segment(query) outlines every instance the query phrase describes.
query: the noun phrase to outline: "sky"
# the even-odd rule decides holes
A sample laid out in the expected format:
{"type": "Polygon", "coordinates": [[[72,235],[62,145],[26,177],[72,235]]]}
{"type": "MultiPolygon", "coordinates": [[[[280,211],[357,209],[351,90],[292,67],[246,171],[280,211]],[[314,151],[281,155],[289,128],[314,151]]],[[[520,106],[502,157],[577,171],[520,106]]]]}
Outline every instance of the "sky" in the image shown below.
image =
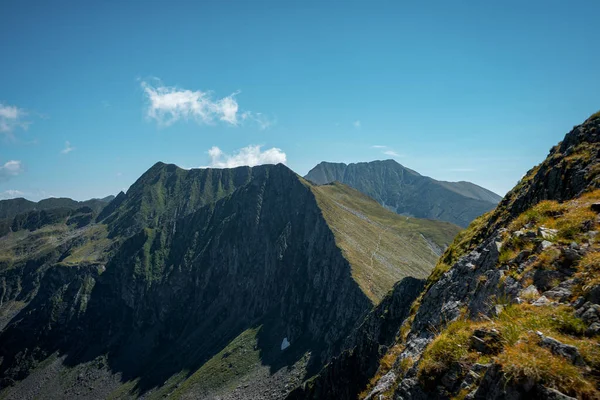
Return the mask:
{"type": "Polygon", "coordinates": [[[115,194],[126,189],[158,160],[186,168],[235,166],[283,162],[302,176],[320,161],[357,162],[391,158],[420,173],[440,180],[473,182],[503,195],[532,167],[542,161],[569,130],[600,109],[598,1],[398,1],[225,1],[1,1],[0,6],[0,198],[23,197],[35,200],[47,197],[70,197],[78,200],[115,194]]]}

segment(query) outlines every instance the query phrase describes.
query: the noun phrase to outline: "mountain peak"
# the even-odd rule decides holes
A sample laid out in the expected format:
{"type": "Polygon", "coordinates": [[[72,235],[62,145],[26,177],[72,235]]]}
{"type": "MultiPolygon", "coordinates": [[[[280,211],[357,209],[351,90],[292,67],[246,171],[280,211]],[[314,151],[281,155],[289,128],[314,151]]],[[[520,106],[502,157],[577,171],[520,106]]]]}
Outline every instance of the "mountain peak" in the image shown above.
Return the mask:
{"type": "Polygon", "coordinates": [[[344,183],[372,197],[385,207],[399,214],[446,221],[465,227],[476,217],[495,207],[501,197],[492,192],[469,182],[444,182],[434,180],[404,166],[392,159],[363,162],[346,164],[322,162],[309,171],[305,178],[316,184],[324,184],[336,181],[344,183]]]}

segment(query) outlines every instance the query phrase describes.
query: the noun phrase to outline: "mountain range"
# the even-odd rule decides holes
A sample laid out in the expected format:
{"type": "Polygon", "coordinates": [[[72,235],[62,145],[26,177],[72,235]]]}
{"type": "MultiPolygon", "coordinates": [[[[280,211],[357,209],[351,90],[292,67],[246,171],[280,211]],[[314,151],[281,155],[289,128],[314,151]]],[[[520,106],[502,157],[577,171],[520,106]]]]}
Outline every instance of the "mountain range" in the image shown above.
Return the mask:
{"type": "Polygon", "coordinates": [[[386,160],[350,164],[322,162],[309,171],[305,178],[317,184],[325,184],[337,181],[348,185],[375,199],[385,207],[399,214],[403,215],[447,221],[463,227],[467,226],[473,219],[494,208],[501,199],[498,195],[488,190],[469,182],[450,182],[438,181],[420,174],[399,164],[393,160],[386,160]]]}
{"type": "Polygon", "coordinates": [[[102,210],[87,207],[33,211],[13,216],[10,231],[0,238],[0,376],[5,398],[20,398],[40,395],[46,398],[81,397],[161,397],[169,392],[176,397],[203,397],[260,398],[259,393],[287,394],[317,372],[345,346],[346,337],[398,281],[406,277],[425,279],[460,228],[451,223],[403,217],[386,209],[369,197],[343,184],[312,185],[282,164],[253,167],[187,170],[159,162],[139,178],[126,193],[120,193],[102,210]],[[37,224],[18,224],[32,213],[52,214],[53,218],[36,219],[37,224]],[[235,388],[244,387],[244,396],[235,388]]]}
{"type": "Polygon", "coordinates": [[[345,165],[320,163],[304,179],[282,164],[226,169],[182,169],[172,164],[156,163],[126,191],[98,207],[82,204],[21,210],[7,203],[0,240],[0,395],[1,399],[58,398],[331,399],[592,399],[600,397],[600,279],[600,116],[599,112],[577,126],[494,207],[495,194],[471,184],[438,182],[389,161],[345,165]],[[441,219],[453,217],[471,221],[466,230],[441,219]],[[427,218],[416,218],[416,201],[421,196],[427,218]]]}

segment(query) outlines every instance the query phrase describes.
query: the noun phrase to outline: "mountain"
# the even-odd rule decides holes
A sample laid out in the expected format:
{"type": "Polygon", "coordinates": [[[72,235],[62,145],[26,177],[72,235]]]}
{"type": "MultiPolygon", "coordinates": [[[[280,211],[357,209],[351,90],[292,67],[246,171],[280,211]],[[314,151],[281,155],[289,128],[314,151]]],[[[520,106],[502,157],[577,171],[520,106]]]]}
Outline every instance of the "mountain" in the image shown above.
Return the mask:
{"type": "Polygon", "coordinates": [[[114,196],[108,196],[101,199],[92,199],[84,201],[76,201],[69,198],[49,198],[41,200],[37,202],[30,201],[23,198],[19,198],[4,200],[0,200],[0,220],[12,218],[19,214],[31,211],[38,211],[56,208],[62,208],[75,209],[83,207],[89,207],[96,211],[99,211],[111,201],[113,200],[114,196]]]}
{"type": "Polygon", "coordinates": [[[350,345],[347,338],[373,309],[388,303],[386,295],[400,280],[406,289],[403,302],[409,304],[416,297],[440,255],[460,229],[447,222],[416,219],[395,214],[354,189],[341,184],[315,186],[280,164],[248,168],[187,170],[159,162],[140,177],[126,193],[119,193],[101,212],[77,223],[68,223],[74,215],[66,215],[32,227],[17,226],[0,239],[0,396],[5,399],[38,398],[119,398],[146,397],[250,399],[283,398],[350,345]]]}
{"type": "Polygon", "coordinates": [[[316,375],[289,394],[288,399],[534,399],[600,399],[598,380],[600,373],[600,241],[600,112],[567,134],[562,142],[552,148],[546,160],[534,168],[505,196],[496,209],[478,218],[456,238],[440,259],[415,301],[408,305],[403,300],[412,289],[406,278],[392,290],[349,336],[347,348],[316,375]]]}
{"type": "Polygon", "coordinates": [[[420,174],[399,164],[393,160],[387,160],[350,164],[322,162],[309,171],[304,178],[316,184],[325,184],[337,181],[348,185],[372,197],[385,207],[399,214],[422,218],[426,218],[450,222],[465,228],[473,219],[494,208],[501,198],[493,192],[468,182],[450,182],[438,181],[420,174]]]}

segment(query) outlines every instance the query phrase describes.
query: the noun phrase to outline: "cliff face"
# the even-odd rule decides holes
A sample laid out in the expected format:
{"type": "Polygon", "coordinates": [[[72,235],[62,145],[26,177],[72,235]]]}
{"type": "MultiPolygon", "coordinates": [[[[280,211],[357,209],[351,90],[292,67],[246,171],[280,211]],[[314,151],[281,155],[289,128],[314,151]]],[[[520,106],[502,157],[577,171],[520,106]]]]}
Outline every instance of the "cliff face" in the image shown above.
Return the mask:
{"type": "Polygon", "coordinates": [[[468,182],[443,182],[421,175],[414,171],[403,166],[392,160],[363,163],[349,164],[321,162],[306,175],[306,179],[317,184],[325,184],[337,181],[348,185],[375,199],[385,207],[399,214],[450,222],[457,225],[465,227],[474,219],[484,213],[494,208],[500,199],[495,193],[468,182]]]}
{"type": "Polygon", "coordinates": [[[380,362],[379,369],[363,393],[364,398],[424,399],[429,398],[571,398],[599,398],[596,378],[600,369],[598,348],[600,287],[597,280],[600,246],[596,238],[599,225],[600,197],[598,173],[600,156],[600,118],[595,116],[571,131],[560,144],[554,147],[545,161],[530,171],[493,211],[480,218],[458,236],[442,257],[419,298],[413,305],[410,317],[398,328],[395,343],[380,362]]]}
{"type": "Polygon", "coordinates": [[[1,308],[6,325],[0,334],[0,374],[6,399],[43,394],[50,398],[87,393],[93,397],[171,396],[201,398],[217,395],[235,398],[282,398],[347,346],[344,341],[396,280],[415,273],[426,277],[437,257],[431,243],[443,248],[458,229],[431,221],[405,220],[407,234],[386,236],[385,222],[399,223],[405,219],[385,210],[367,197],[352,204],[345,189],[315,194],[314,188],[283,165],[227,170],[185,171],[169,165],[156,164],[125,194],[119,194],[97,219],[100,223],[78,228],[60,222],[29,233],[12,232],[3,239],[8,258],[0,276],[4,285],[1,308]],[[354,228],[382,234],[384,239],[348,244],[358,238],[343,232],[354,228]],[[357,224],[347,228],[335,221],[341,212],[359,218],[357,224]],[[35,252],[22,253],[24,241],[35,236],[40,240],[35,252]],[[362,286],[356,278],[359,269],[379,277],[362,286]],[[401,250],[405,258],[394,257],[378,248],[381,244],[401,250]],[[364,254],[378,259],[364,267],[364,254]],[[32,282],[26,271],[37,271],[32,282]],[[51,246],[59,236],[59,246],[51,246]],[[20,289],[30,284],[30,291],[20,289]]]}

